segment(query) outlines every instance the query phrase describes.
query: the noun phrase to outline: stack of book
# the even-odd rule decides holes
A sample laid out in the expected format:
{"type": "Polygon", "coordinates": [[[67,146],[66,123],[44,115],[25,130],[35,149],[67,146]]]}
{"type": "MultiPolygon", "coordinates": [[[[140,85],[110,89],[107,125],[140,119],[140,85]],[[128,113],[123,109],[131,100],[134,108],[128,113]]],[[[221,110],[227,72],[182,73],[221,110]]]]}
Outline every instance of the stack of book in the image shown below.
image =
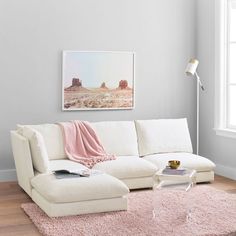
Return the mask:
{"type": "Polygon", "coordinates": [[[163,174],[170,175],[182,175],[186,174],[186,169],[181,168],[177,169],[173,169],[169,167],[166,167],[162,172],[163,174]]]}

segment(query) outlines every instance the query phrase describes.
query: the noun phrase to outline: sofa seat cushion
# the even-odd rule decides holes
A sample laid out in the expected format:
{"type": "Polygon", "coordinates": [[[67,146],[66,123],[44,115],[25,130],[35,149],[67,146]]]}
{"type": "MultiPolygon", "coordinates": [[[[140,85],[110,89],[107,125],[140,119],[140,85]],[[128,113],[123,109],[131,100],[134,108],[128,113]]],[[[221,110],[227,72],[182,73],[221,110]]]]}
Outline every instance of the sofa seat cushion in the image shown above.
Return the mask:
{"type": "Polygon", "coordinates": [[[149,161],[158,167],[158,169],[164,168],[168,165],[168,161],[171,160],[180,160],[181,162],[181,167],[185,168],[194,169],[198,172],[211,171],[215,168],[215,164],[213,162],[206,158],[194,154],[186,153],[165,153],[163,154],[158,154],[150,155],[143,157],[145,160],[149,161]]]}
{"type": "Polygon", "coordinates": [[[125,184],[119,180],[113,177],[106,174],[99,174],[88,177],[71,178],[63,179],[56,179],[53,174],[39,174],[32,179],[31,183],[33,187],[36,191],[50,202],[55,203],[64,203],[84,201],[93,200],[114,198],[123,196],[129,193],[129,189],[125,184]]]}
{"type": "Polygon", "coordinates": [[[118,158],[115,160],[106,161],[98,163],[93,167],[93,169],[100,170],[117,178],[121,179],[125,179],[132,178],[153,176],[157,170],[157,169],[154,165],[147,161],[138,157],[134,156],[124,156],[120,157],[116,157],[118,158]]]}
{"type": "Polygon", "coordinates": [[[59,160],[50,160],[49,163],[49,169],[52,171],[58,170],[62,169],[75,170],[87,169],[87,167],[77,162],[66,159],[62,160],[61,159],[59,160]]]}

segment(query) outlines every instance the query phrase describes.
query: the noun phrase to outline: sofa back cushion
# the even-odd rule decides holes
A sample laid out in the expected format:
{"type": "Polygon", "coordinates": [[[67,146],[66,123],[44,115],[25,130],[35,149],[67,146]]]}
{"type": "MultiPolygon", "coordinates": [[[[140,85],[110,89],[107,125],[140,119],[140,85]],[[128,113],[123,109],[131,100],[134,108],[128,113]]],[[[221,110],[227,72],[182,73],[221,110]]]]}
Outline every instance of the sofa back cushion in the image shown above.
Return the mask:
{"type": "MultiPolygon", "coordinates": [[[[90,123],[93,128],[100,139],[102,144],[104,147],[107,153],[113,154],[119,156],[138,156],[138,148],[136,130],[134,121],[106,121],[102,122],[98,122],[90,123]]],[[[49,160],[62,159],[68,158],[67,157],[64,150],[64,146],[62,132],[60,127],[56,124],[41,124],[39,125],[26,125],[24,126],[18,125],[18,128],[22,129],[24,127],[28,127],[34,129],[39,132],[42,136],[44,140],[48,155],[49,160]]]]}
{"type": "Polygon", "coordinates": [[[134,121],[107,121],[103,122],[99,122],[91,123],[91,124],[105,149],[107,153],[113,154],[119,156],[138,156],[138,148],[136,130],[134,121]]]}
{"type": "Polygon", "coordinates": [[[139,120],[135,121],[136,123],[136,127],[138,139],[139,152],[140,156],[143,156],[157,153],[180,152],[187,152],[192,153],[192,146],[189,132],[187,123],[187,119],[170,119],[148,120],[139,120]]]}
{"type": "Polygon", "coordinates": [[[43,137],[46,148],[48,154],[48,158],[51,160],[56,159],[62,159],[67,158],[64,149],[63,137],[62,135],[61,128],[56,124],[41,124],[39,125],[27,125],[21,126],[23,125],[18,125],[18,128],[21,129],[24,127],[28,127],[33,129],[39,132],[42,136],[43,137]]]}

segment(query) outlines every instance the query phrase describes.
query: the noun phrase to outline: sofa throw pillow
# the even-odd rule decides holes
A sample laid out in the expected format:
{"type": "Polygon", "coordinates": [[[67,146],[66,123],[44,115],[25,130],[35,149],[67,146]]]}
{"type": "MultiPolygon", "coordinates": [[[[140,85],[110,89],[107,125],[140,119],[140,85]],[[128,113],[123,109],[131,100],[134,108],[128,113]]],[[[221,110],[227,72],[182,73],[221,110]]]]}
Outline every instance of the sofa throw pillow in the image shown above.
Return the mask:
{"type": "Polygon", "coordinates": [[[135,121],[136,123],[136,127],[138,136],[138,140],[139,150],[140,156],[142,156],[159,153],[183,152],[192,153],[192,146],[189,132],[188,128],[187,119],[183,118],[184,119],[171,119],[143,120],[139,120],[135,121]]]}
{"type": "Polygon", "coordinates": [[[44,173],[49,171],[49,161],[47,152],[42,135],[37,131],[31,128],[27,127],[24,126],[21,131],[23,136],[29,140],[33,165],[36,170],[41,173],[44,173]]]}
{"type": "Polygon", "coordinates": [[[17,132],[22,135],[23,126],[24,127],[28,127],[35,130],[41,134],[43,138],[48,155],[49,160],[58,159],[63,159],[67,158],[67,157],[64,150],[63,138],[62,134],[61,129],[58,124],[39,124],[37,125],[17,125],[17,132]]]}

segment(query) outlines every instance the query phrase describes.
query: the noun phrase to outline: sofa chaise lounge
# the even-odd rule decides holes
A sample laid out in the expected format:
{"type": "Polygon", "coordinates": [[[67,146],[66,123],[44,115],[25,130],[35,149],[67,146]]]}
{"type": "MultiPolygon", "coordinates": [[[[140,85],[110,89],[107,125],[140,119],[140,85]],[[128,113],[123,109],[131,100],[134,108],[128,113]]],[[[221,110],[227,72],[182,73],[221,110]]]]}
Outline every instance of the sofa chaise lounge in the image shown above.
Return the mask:
{"type": "Polygon", "coordinates": [[[46,212],[50,217],[57,216],[74,215],[90,213],[123,210],[127,210],[127,195],[131,189],[150,188],[153,186],[153,176],[160,168],[164,168],[170,159],[177,159],[181,161],[181,166],[186,168],[195,169],[197,172],[197,182],[208,182],[214,180],[214,170],[215,166],[213,162],[206,158],[192,154],[192,146],[186,119],[163,119],[157,120],[117,121],[96,122],[91,124],[101,141],[107,153],[114,154],[117,156],[116,160],[101,162],[96,164],[93,169],[104,172],[87,178],[56,179],[51,171],[62,169],[81,169],[85,168],[82,164],[69,160],[65,154],[61,129],[57,124],[25,125],[19,125],[17,130],[11,132],[12,147],[19,184],[38,206],[46,212]]]}

